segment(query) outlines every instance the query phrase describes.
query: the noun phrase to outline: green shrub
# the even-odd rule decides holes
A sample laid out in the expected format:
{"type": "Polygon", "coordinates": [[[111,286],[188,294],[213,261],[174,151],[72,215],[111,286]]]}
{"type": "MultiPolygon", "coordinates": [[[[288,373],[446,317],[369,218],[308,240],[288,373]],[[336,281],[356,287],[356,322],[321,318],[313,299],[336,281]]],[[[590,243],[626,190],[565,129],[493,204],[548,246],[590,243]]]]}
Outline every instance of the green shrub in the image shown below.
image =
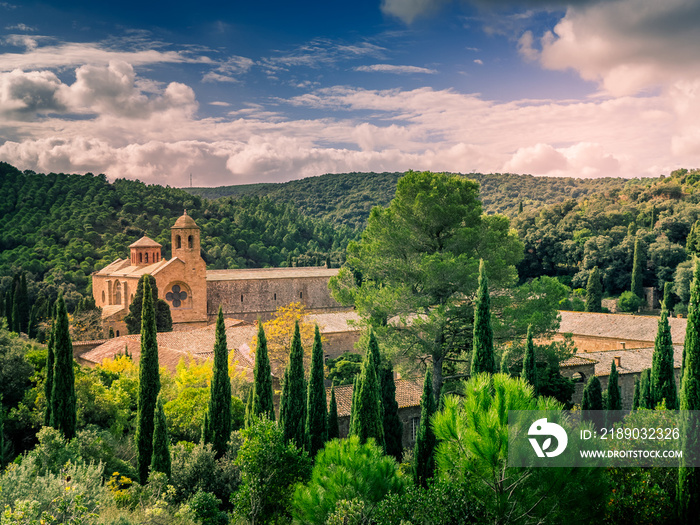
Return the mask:
{"type": "Polygon", "coordinates": [[[642,299],[630,291],[626,291],[621,294],[618,300],[617,304],[620,311],[625,312],[629,312],[633,313],[638,311],[640,307],[643,303],[643,299],[642,299]]]}

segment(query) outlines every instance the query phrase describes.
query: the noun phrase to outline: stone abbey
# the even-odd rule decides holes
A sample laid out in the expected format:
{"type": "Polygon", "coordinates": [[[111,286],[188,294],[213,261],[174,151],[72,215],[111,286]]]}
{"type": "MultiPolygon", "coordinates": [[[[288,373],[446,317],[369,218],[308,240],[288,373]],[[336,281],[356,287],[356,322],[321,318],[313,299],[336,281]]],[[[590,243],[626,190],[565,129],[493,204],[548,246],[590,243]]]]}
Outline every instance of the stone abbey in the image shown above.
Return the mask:
{"type": "Polygon", "coordinates": [[[185,212],[171,228],[172,256],[168,259],[163,257],[161,244],[145,236],[129,246],[129,258],[118,259],[92,275],[93,295],[97,306],[101,307],[105,329],[111,327],[116,334],[127,334],[124,319],[135,294],[138,281],[143,274],[151,274],[156,280],[159,297],[169,304],[173,320],[174,331],[205,326],[214,320],[221,305],[225,317],[252,321],[258,318],[267,319],[281,306],[300,301],[309,312],[326,312],[344,309],[329,295],[328,282],[339,270],[322,267],[303,267],[256,269],[207,270],[200,252],[200,229],[192,217],[185,212]]]}

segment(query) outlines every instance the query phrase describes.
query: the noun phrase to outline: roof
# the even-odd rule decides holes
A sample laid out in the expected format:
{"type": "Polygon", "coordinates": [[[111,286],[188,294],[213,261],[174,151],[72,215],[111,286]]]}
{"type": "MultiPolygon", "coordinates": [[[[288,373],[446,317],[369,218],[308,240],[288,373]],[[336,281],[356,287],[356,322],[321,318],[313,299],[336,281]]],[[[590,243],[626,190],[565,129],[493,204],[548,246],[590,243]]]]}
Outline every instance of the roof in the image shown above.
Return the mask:
{"type": "MultiPolygon", "coordinates": [[[[640,373],[644,370],[651,367],[654,348],[649,348],[593,352],[587,352],[586,356],[597,361],[595,367],[595,376],[609,376],[611,365],[615,357],[620,357],[620,366],[616,368],[620,374],[633,374],[640,373]]],[[[674,345],[674,368],[680,368],[682,359],[682,346],[678,345],[674,345]]]]}
{"type": "MultiPolygon", "coordinates": [[[[212,357],[215,340],[215,323],[206,327],[189,330],[157,333],[159,363],[173,372],[180,359],[190,357],[196,360],[202,361],[212,357]]],[[[253,362],[248,344],[257,330],[253,324],[234,319],[226,319],[225,323],[228,349],[234,349],[238,366],[243,369],[252,368],[253,362]]],[[[116,354],[123,353],[125,345],[135,360],[139,359],[140,355],[141,335],[128,335],[111,339],[99,346],[81,355],[82,359],[96,364],[100,363],[105,359],[113,358],[116,354]]]]}
{"type": "Polygon", "coordinates": [[[137,279],[146,274],[154,275],[170,264],[178,262],[183,263],[179,258],[175,257],[169,260],[163,259],[156,263],[148,265],[142,265],[136,266],[130,264],[130,261],[119,259],[115,261],[101,270],[94,275],[116,277],[129,277],[137,279]],[[126,265],[122,263],[127,263],[126,265]]]}
{"type": "Polygon", "coordinates": [[[196,223],[192,217],[188,216],[186,210],[183,215],[178,218],[172,228],[192,228],[199,229],[196,223]]]}
{"type": "Polygon", "coordinates": [[[581,357],[580,355],[575,355],[560,363],[560,367],[569,367],[585,365],[592,365],[597,362],[593,359],[581,357]]]}
{"type": "MultiPolygon", "coordinates": [[[[422,393],[422,389],[420,385],[413,381],[404,379],[400,379],[395,381],[396,387],[396,398],[399,409],[420,406],[422,393]]],[[[353,384],[341,385],[335,387],[335,394],[339,417],[349,416],[351,411],[352,396],[353,384]]],[[[326,388],[327,402],[330,405],[331,387],[326,388]]]]}
{"type": "MultiPolygon", "coordinates": [[[[583,312],[561,311],[561,322],[558,332],[579,335],[627,340],[654,342],[658,328],[659,316],[650,316],[583,312]]],[[[687,319],[668,317],[673,344],[684,344],[687,319]]]]}
{"type": "Polygon", "coordinates": [[[244,269],[210,270],[206,271],[206,281],[213,281],[250,280],[259,279],[264,280],[273,279],[296,278],[322,277],[329,278],[338,274],[339,268],[330,269],[325,267],[284,267],[282,268],[244,269]]]}
{"type": "Polygon", "coordinates": [[[162,246],[161,244],[153,240],[146,236],[144,236],[138,240],[130,245],[129,244],[129,248],[144,247],[152,247],[161,248],[162,246]]]}
{"type": "Polygon", "coordinates": [[[356,332],[360,330],[359,322],[361,320],[358,314],[353,310],[326,313],[312,314],[305,315],[305,321],[310,324],[318,324],[321,334],[344,332],[356,332]]]}

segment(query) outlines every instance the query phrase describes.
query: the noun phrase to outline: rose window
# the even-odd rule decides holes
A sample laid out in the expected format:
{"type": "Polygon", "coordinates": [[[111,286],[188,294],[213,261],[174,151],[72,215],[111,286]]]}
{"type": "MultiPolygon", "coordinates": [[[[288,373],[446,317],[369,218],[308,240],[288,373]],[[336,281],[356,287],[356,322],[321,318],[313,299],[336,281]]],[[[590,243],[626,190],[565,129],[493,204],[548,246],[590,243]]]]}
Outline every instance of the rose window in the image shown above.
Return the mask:
{"type": "Polygon", "coordinates": [[[172,302],[174,308],[180,307],[182,303],[187,299],[187,292],[181,289],[180,285],[173,285],[172,290],[166,293],[165,297],[167,301],[172,302]]]}

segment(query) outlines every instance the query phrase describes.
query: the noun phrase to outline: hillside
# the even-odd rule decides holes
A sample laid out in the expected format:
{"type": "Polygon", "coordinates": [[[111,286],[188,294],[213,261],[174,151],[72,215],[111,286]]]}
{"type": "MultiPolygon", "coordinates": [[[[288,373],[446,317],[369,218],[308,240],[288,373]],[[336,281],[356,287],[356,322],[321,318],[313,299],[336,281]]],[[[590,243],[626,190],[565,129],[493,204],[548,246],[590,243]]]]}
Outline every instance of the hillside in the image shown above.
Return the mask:
{"type": "MultiPolygon", "coordinates": [[[[355,230],[362,229],[372,207],[377,205],[386,206],[393,197],[396,189],[396,184],[402,173],[386,173],[354,173],[330,174],[277,184],[272,183],[210,188],[182,188],[188,193],[211,199],[249,195],[266,196],[276,201],[293,203],[306,215],[327,220],[337,225],[347,226],[355,230]]],[[[463,176],[479,182],[481,199],[486,213],[501,213],[511,217],[517,215],[521,200],[525,209],[533,208],[602,193],[619,191],[640,181],[615,178],[584,179],[541,177],[527,175],[471,173],[463,176]]]]}

